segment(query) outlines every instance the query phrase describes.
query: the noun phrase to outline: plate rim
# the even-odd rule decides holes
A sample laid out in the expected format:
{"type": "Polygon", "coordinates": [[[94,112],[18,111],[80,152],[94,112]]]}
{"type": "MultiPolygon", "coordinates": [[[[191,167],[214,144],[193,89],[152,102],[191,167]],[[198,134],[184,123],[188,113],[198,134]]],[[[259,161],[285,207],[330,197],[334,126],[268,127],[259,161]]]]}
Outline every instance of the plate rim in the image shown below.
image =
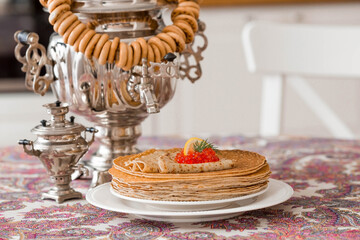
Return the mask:
{"type": "MultiPolygon", "coordinates": [[[[108,194],[112,195],[110,192],[110,185],[109,183],[101,185],[89,190],[86,195],[86,200],[91,204],[97,207],[108,210],[118,212],[143,216],[160,216],[181,217],[185,217],[190,216],[194,217],[199,216],[209,216],[225,214],[238,213],[256,210],[265,208],[277,205],[288,200],[293,195],[294,191],[292,187],[288,184],[280,180],[273,179],[269,178],[269,190],[271,190],[271,185],[277,184],[281,186],[285,190],[285,194],[279,199],[277,201],[266,204],[260,204],[258,199],[254,202],[249,205],[223,209],[219,209],[200,211],[183,211],[185,212],[178,211],[152,210],[136,209],[126,204],[126,200],[118,198],[113,197],[120,203],[125,201],[125,206],[129,209],[120,209],[120,207],[116,209],[97,202],[93,199],[92,194],[99,190],[108,189],[108,194]]],[[[264,195],[259,195],[262,197],[267,194],[265,191],[264,195]]],[[[124,202],[122,205],[124,206],[124,202]]]]}

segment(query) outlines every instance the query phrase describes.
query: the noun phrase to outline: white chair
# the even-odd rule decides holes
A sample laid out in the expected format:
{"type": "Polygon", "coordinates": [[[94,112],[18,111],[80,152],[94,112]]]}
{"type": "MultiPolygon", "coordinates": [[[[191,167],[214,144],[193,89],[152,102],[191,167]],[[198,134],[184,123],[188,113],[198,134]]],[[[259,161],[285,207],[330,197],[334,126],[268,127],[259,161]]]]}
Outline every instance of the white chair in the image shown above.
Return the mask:
{"type": "Polygon", "coordinates": [[[329,130],[334,137],[352,139],[355,135],[336,114],[317,94],[302,76],[309,77],[320,77],[348,79],[360,78],[360,26],[339,26],[295,24],[260,22],[248,22],[244,28],[242,37],[248,70],[253,73],[258,73],[262,75],[262,92],[260,128],[260,136],[274,136],[282,133],[283,111],[283,94],[285,81],[299,96],[318,117],[329,130]]]}

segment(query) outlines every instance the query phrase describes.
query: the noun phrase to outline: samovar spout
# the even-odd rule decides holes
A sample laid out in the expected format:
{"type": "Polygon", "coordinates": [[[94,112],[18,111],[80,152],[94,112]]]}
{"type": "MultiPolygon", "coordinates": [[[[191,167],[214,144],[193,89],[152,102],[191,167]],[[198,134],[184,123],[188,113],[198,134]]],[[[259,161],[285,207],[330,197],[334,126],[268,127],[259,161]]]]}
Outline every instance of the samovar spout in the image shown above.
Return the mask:
{"type": "Polygon", "coordinates": [[[147,112],[151,114],[160,112],[160,108],[154,92],[154,88],[153,84],[151,84],[149,75],[148,70],[148,64],[146,59],[142,59],[142,75],[140,79],[139,90],[141,103],[145,104],[146,106],[147,112]]]}
{"type": "Polygon", "coordinates": [[[139,88],[140,94],[140,98],[142,103],[145,103],[147,111],[147,112],[151,114],[160,112],[160,108],[155,95],[154,93],[153,86],[152,84],[140,84],[139,88]]]}

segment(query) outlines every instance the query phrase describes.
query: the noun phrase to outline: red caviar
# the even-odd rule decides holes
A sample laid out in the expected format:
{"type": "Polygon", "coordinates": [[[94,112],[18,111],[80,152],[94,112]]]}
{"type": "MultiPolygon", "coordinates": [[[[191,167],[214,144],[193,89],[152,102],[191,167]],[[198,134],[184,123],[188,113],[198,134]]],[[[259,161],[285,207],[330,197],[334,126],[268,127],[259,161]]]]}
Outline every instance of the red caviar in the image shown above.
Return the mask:
{"type": "Polygon", "coordinates": [[[175,160],[175,161],[179,163],[190,164],[196,164],[201,163],[214,162],[219,161],[219,158],[217,156],[215,151],[211,148],[207,148],[202,151],[203,152],[198,152],[194,151],[190,152],[186,155],[184,155],[184,151],[182,151],[176,155],[175,160]]]}

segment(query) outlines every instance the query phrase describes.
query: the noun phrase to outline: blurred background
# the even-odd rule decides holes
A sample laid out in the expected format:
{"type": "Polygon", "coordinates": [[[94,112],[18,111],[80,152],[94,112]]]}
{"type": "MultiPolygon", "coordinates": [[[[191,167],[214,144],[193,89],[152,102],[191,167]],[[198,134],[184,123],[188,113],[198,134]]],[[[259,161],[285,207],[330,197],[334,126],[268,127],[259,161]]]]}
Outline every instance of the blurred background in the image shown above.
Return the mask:
{"type": "MultiPolygon", "coordinates": [[[[260,76],[248,72],[245,61],[241,38],[243,25],[252,20],[259,20],[316,24],[360,25],[360,1],[347,1],[273,0],[203,0],[200,18],[207,26],[205,33],[209,41],[209,45],[203,56],[202,66],[203,74],[202,78],[194,84],[179,79],[174,99],[157,114],[149,117],[143,124],[143,135],[181,135],[190,136],[237,135],[259,135],[259,129],[261,90],[260,76]]],[[[43,12],[37,0],[0,0],[0,146],[13,145],[21,138],[33,139],[35,137],[29,131],[39,123],[41,119],[49,119],[42,105],[56,100],[49,91],[43,98],[24,88],[24,73],[20,71],[21,66],[14,57],[15,43],[13,37],[15,31],[25,29],[36,32],[40,35],[40,42],[46,46],[52,29],[47,20],[48,14],[43,12]]],[[[336,79],[313,79],[309,83],[355,133],[356,137],[360,137],[360,93],[360,81],[336,79]]],[[[288,135],[331,137],[330,133],[290,88],[286,90],[284,133],[288,135]]],[[[92,125],[78,116],[79,120],[88,126],[92,125]]]]}

